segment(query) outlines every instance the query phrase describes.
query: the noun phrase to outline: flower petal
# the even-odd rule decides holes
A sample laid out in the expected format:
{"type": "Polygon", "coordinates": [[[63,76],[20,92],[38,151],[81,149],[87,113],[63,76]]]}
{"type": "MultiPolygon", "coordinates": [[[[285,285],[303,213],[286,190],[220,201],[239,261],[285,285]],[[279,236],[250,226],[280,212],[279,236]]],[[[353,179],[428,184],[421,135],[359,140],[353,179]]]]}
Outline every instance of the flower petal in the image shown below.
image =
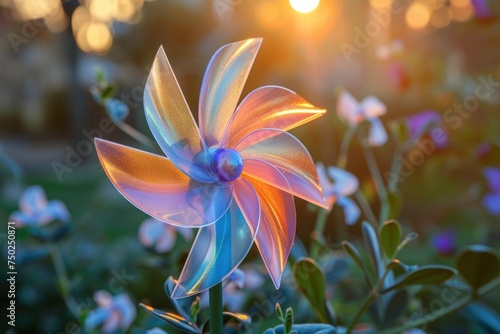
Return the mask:
{"type": "Polygon", "coordinates": [[[26,189],[22,194],[19,200],[19,206],[22,211],[28,214],[32,213],[32,214],[44,209],[47,205],[47,201],[45,193],[42,187],[35,185],[36,186],[31,186],[26,189]]]}
{"type": "Polygon", "coordinates": [[[147,248],[152,248],[158,253],[165,253],[174,247],[176,239],[176,235],[175,228],[166,224],[163,222],[153,218],[151,218],[146,220],[140,225],[138,234],[140,242],[147,248]]]}
{"type": "Polygon", "coordinates": [[[332,210],[331,209],[337,198],[337,193],[333,184],[329,179],[324,165],[323,163],[316,163],[316,167],[319,183],[322,189],[328,206],[328,210],[332,210]]]}
{"type": "Polygon", "coordinates": [[[374,96],[366,96],[360,104],[360,108],[365,116],[367,117],[365,118],[377,118],[383,115],[387,112],[387,108],[384,103],[374,96]]]}
{"type": "Polygon", "coordinates": [[[371,122],[371,126],[369,131],[369,135],[368,142],[371,146],[380,146],[384,145],[387,141],[388,137],[387,133],[381,121],[377,118],[370,118],[369,121],[371,122]]]}
{"type": "Polygon", "coordinates": [[[483,173],[486,179],[491,190],[495,192],[500,192],[500,168],[496,168],[490,167],[484,169],[483,173]]]}
{"type": "Polygon", "coordinates": [[[204,149],[198,129],[162,47],[159,48],[145,86],[144,97],[144,108],[147,122],[154,137],[163,151],[172,162],[184,172],[196,180],[204,182],[213,182],[214,178],[207,173],[202,164],[200,154],[204,149]]]}
{"type": "MultiPolygon", "coordinates": [[[[293,197],[290,193],[290,189],[284,191],[245,173],[243,177],[250,182],[258,194],[261,208],[261,221],[256,240],[258,248],[273,282],[276,288],[279,288],[282,274],[294,241],[296,226],[296,215],[293,197]]],[[[286,184],[286,179],[280,171],[265,162],[254,160],[253,163],[261,166],[266,169],[269,174],[267,180],[276,179],[280,179],[272,182],[275,184],[286,184]]]]}
{"type": "Polygon", "coordinates": [[[490,194],[486,194],[483,198],[483,203],[491,214],[496,215],[496,214],[500,214],[500,193],[488,193],[490,194]]]}
{"type": "Polygon", "coordinates": [[[316,168],[307,150],[300,141],[289,133],[273,129],[262,129],[254,132],[244,138],[237,144],[235,148],[240,154],[244,161],[244,170],[248,174],[283,190],[287,191],[291,191],[292,194],[324,208],[328,208],[321,189],[316,171],[316,168]],[[271,183],[274,181],[280,181],[280,178],[268,177],[267,172],[246,163],[246,159],[255,159],[269,163],[283,174],[287,182],[283,183],[271,183]]]}
{"type": "Polygon", "coordinates": [[[138,208],[154,218],[173,225],[185,227],[199,227],[211,224],[222,216],[227,211],[232,197],[232,189],[231,185],[205,184],[192,180],[178,169],[169,159],[96,138],[95,143],[100,161],[108,177],[120,193],[138,208]]]}
{"type": "Polygon", "coordinates": [[[314,106],[297,94],[292,91],[282,87],[276,86],[265,86],[252,91],[240,104],[234,114],[226,130],[225,137],[221,144],[224,145],[227,139],[227,147],[233,147],[244,137],[254,131],[265,128],[273,128],[285,131],[289,130],[313,120],[324,114],[326,110],[318,108],[314,106]]]}
{"type": "Polygon", "coordinates": [[[259,48],[262,41],[261,37],[242,41],[226,45],[219,49],[212,58],[205,72],[201,88],[199,103],[199,121],[201,133],[207,147],[210,147],[218,145],[223,135],[224,131],[236,108],[242,90],[259,48]]]}
{"type": "MultiPolygon", "coordinates": [[[[198,233],[171,298],[181,298],[202,292],[220,282],[234,271],[246,256],[252,245],[259,226],[259,218],[247,220],[237,200],[233,200],[226,214],[212,225],[201,228],[198,233]]],[[[253,209],[253,215],[247,217],[255,217],[255,212],[260,213],[259,200],[255,192],[244,191],[244,203],[253,209]]],[[[235,186],[235,199],[242,189],[252,188],[247,181],[240,178],[233,182],[235,186]]]]}
{"type": "Polygon", "coordinates": [[[329,166],[328,169],[328,175],[332,178],[333,182],[334,192],[340,196],[344,197],[349,196],[353,194],[358,190],[359,186],[359,182],[356,176],[349,172],[340,168],[329,166]]]}
{"type": "Polygon", "coordinates": [[[347,197],[341,197],[337,200],[337,204],[342,207],[343,207],[346,224],[351,225],[355,223],[358,219],[360,215],[360,210],[356,203],[351,199],[347,197]]]}
{"type": "Polygon", "coordinates": [[[337,103],[337,114],[343,121],[352,126],[357,124],[364,120],[364,116],[360,114],[360,107],[358,102],[349,92],[344,90],[339,97],[337,103]]]}

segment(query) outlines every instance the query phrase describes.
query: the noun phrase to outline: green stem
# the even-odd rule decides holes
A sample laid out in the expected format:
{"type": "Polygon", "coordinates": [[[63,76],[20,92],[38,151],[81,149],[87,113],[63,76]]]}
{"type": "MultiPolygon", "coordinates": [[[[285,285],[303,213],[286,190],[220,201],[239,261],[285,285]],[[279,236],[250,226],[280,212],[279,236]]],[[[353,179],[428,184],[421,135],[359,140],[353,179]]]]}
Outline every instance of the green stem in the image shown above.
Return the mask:
{"type": "Polygon", "coordinates": [[[357,126],[350,126],[347,131],[343,138],[337,162],[337,167],[342,168],[340,169],[345,169],[345,168],[347,164],[347,155],[348,149],[354,135],[357,128],[357,126]]]}
{"type": "Polygon", "coordinates": [[[388,219],[389,212],[389,208],[387,200],[387,190],[381,174],[372,151],[367,147],[363,144],[363,151],[370,173],[374,180],[377,189],[377,193],[379,197],[381,209],[380,211],[379,218],[380,223],[388,219]]]}
{"type": "MultiPolygon", "coordinates": [[[[400,159],[399,159],[402,154],[402,153],[401,149],[397,149],[394,153],[392,162],[391,167],[391,174],[389,175],[393,176],[394,175],[399,176],[400,159]]],[[[395,191],[397,188],[397,183],[399,179],[398,177],[390,177],[388,183],[388,189],[391,191],[395,191]]]]}
{"type": "Polygon", "coordinates": [[[394,267],[395,261],[387,266],[384,273],[377,283],[375,287],[365,299],[362,305],[358,310],[346,331],[346,334],[350,334],[354,328],[357,322],[362,315],[375,300],[384,282],[386,277],[393,267],[394,267]]]}
{"type": "Polygon", "coordinates": [[[151,149],[155,150],[155,147],[150,139],[140,132],[131,126],[126,123],[122,122],[116,122],[115,124],[123,131],[128,135],[141,143],[147,147],[151,149]]]}
{"type": "Polygon", "coordinates": [[[70,289],[70,282],[68,278],[67,272],[59,249],[57,245],[53,244],[49,244],[48,247],[51,254],[52,259],[58,280],[64,302],[69,310],[77,320],[78,318],[78,311],[77,313],[78,306],[76,302],[71,294],[70,289]]]}
{"type": "Polygon", "coordinates": [[[328,217],[329,211],[328,211],[324,209],[319,209],[319,213],[318,213],[315,225],[315,231],[316,231],[321,235],[323,235],[324,230],[326,221],[328,217]]]}
{"type": "Polygon", "coordinates": [[[361,190],[357,189],[359,190],[355,193],[355,196],[364,214],[367,219],[372,225],[374,228],[378,229],[378,221],[373,211],[364,194],[361,190]]]}
{"type": "Polygon", "coordinates": [[[221,282],[209,289],[209,294],[210,316],[210,334],[223,334],[223,312],[222,289],[222,282],[221,282]]]}
{"type": "Polygon", "coordinates": [[[500,286],[500,277],[497,278],[479,289],[475,293],[472,293],[466,296],[438,311],[424,315],[420,318],[418,320],[412,321],[404,325],[399,327],[386,330],[381,333],[383,334],[398,334],[403,332],[406,330],[418,327],[427,324],[456,311],[467,305],[469,303],[483,296],[499,286],[500,286]]]}

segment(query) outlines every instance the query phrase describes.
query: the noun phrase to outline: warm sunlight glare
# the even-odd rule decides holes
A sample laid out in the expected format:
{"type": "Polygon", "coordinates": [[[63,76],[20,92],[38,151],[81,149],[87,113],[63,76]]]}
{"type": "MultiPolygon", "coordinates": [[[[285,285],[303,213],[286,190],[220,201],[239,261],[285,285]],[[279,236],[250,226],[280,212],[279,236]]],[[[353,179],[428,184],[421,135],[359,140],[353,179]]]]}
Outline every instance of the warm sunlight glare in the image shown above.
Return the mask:
{"type": "Polygon", "coordinates": [[[319,4],[319,0],[289,0],[290,4],[295,11],[302,13],[308,13],[313,11],[317,8],[319,4]]]}

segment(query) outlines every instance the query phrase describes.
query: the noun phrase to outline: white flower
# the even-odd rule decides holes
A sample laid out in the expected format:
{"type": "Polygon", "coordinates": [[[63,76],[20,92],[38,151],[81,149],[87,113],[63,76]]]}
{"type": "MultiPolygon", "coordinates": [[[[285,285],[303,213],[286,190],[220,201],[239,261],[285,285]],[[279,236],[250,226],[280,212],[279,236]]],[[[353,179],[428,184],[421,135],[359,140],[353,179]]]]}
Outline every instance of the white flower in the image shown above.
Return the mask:
{"type": "Polygon", "coordinates": [[[178,232],[183,236],[185,240],[190,240],[192,237],[192,229],[186,228],[177,228],[174,226],[165,223],[153,218],[149,218],[142,223],[139,228],[138,234],[140,242],[147,248],[153,249],[156,253],[162,254],[171,250],[175,244],[177,232],[178,232]]]}
{"type": "Polygon", "coordinates": [[[364,121],[369,121],[371,125],[368,139],[368,143],[372,146],[381,146],[387,142],[388,136],[386,131],[382,123],[378,118],[383,115],[388,111],[385,105],[377,97],[373,96],[364,97],[363,101],[359,102],[347,91],[343,91],[338,100],[337,105],[337,112],[340,118],[350,126],[353,127],[364,121]]]}
{"type": "Polygon", "coordinates": [[[331,209],[335,203],[342,207],[343,206],[345,219],[347,224],[350,225],[354,224],[358,219],[360,215],[360,210],[356,203],[352,199],[348,197],[356,192],[359,187],[359,181],[354,175],[342,169],[330,166],[328,166],[326,170],[322,163],[317,163],[316,165],[319,181],[328,204],[331,209]]]}
{"type": "Polygon", "coordinates": [[[47,201],[46,195],[42,187],[36,185],[27,188],[22,194],[19,200],[19,206],[20,210],[12,213],[8,221],[16,221],[17,227],[34,226],[41,226],[57,220],[64,222],[68,222],[70,219],[70,215],[64,203],[58,200],[47,201]]]}
{"type": "Polygon", "coordinates": [[[128,295],[126,293],[122,293],[113,297],[107,291],[99,290],[94,295],[94,299],[99,307],[88,314],[85,320],[85,328],[91,330],[101,325],[101,329],[103,333],[112,333],[121,330],[126,330],[131,325],[135,318],[136,314],[136,310],[128,295]]]}

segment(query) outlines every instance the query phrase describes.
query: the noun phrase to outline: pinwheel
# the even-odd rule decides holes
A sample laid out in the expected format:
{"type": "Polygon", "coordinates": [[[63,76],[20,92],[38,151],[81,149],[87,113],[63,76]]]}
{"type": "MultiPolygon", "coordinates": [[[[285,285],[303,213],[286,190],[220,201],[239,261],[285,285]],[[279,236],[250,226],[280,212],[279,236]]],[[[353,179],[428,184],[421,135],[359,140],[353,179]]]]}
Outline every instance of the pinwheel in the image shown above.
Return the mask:
{"type": "Polygon", "coordinates": [[[354,224],[360,216],[360,210],[356,203],[352,199],[348,197],[356,192],[359,187],[359,180],[351,173],[339,168],[330,166],[328,166],[326,170],[322,163],[317,163],[316,166],[320,184],[322,188],[328,205],[330,210],[332,209],[334,204],[336,204],[342,207],[344,211],[345,220],[348,225],[354,224]]]}
{"type": "Polygon", "coordinates": [[[386,143],[388,137],[385,129],[379,118],[387,112],[386,106],[375,96],[369,96],[358,102],[348,91],[343,91],[340,96],[337,103],[337,112],[340,118],[350,126],[354,127],[363,121],[367,121],[371,123],[370,131],[368,137],[368,143],[372,146],[380,146],[386,143]]]}
{"type": "Polygon", "coordinates": [[[181,227],[200,228],[172,295],[177,298],[193,295],[216,285],[237,268],[255,241],[274,284],[278,287],[295,235],[296,219],[293,195],[326,208],[313,161],[303,144],[286,131],[321,116],[326,111],[314,106],[290,90],[275,86],[264,86],[253,91],[237,105],[245,82],[262,40],[257,38],[226,45],[216,52],[209,63],[202,81],[199,103],[199,128],[194,120],[162,47],[158,51],[146,84],[144,95],[145,116],[150,130],[167,158],[99,139],[95,143],[100,161],[109,178],[122,195],[147,214],[166,223],[181,227]]]}

